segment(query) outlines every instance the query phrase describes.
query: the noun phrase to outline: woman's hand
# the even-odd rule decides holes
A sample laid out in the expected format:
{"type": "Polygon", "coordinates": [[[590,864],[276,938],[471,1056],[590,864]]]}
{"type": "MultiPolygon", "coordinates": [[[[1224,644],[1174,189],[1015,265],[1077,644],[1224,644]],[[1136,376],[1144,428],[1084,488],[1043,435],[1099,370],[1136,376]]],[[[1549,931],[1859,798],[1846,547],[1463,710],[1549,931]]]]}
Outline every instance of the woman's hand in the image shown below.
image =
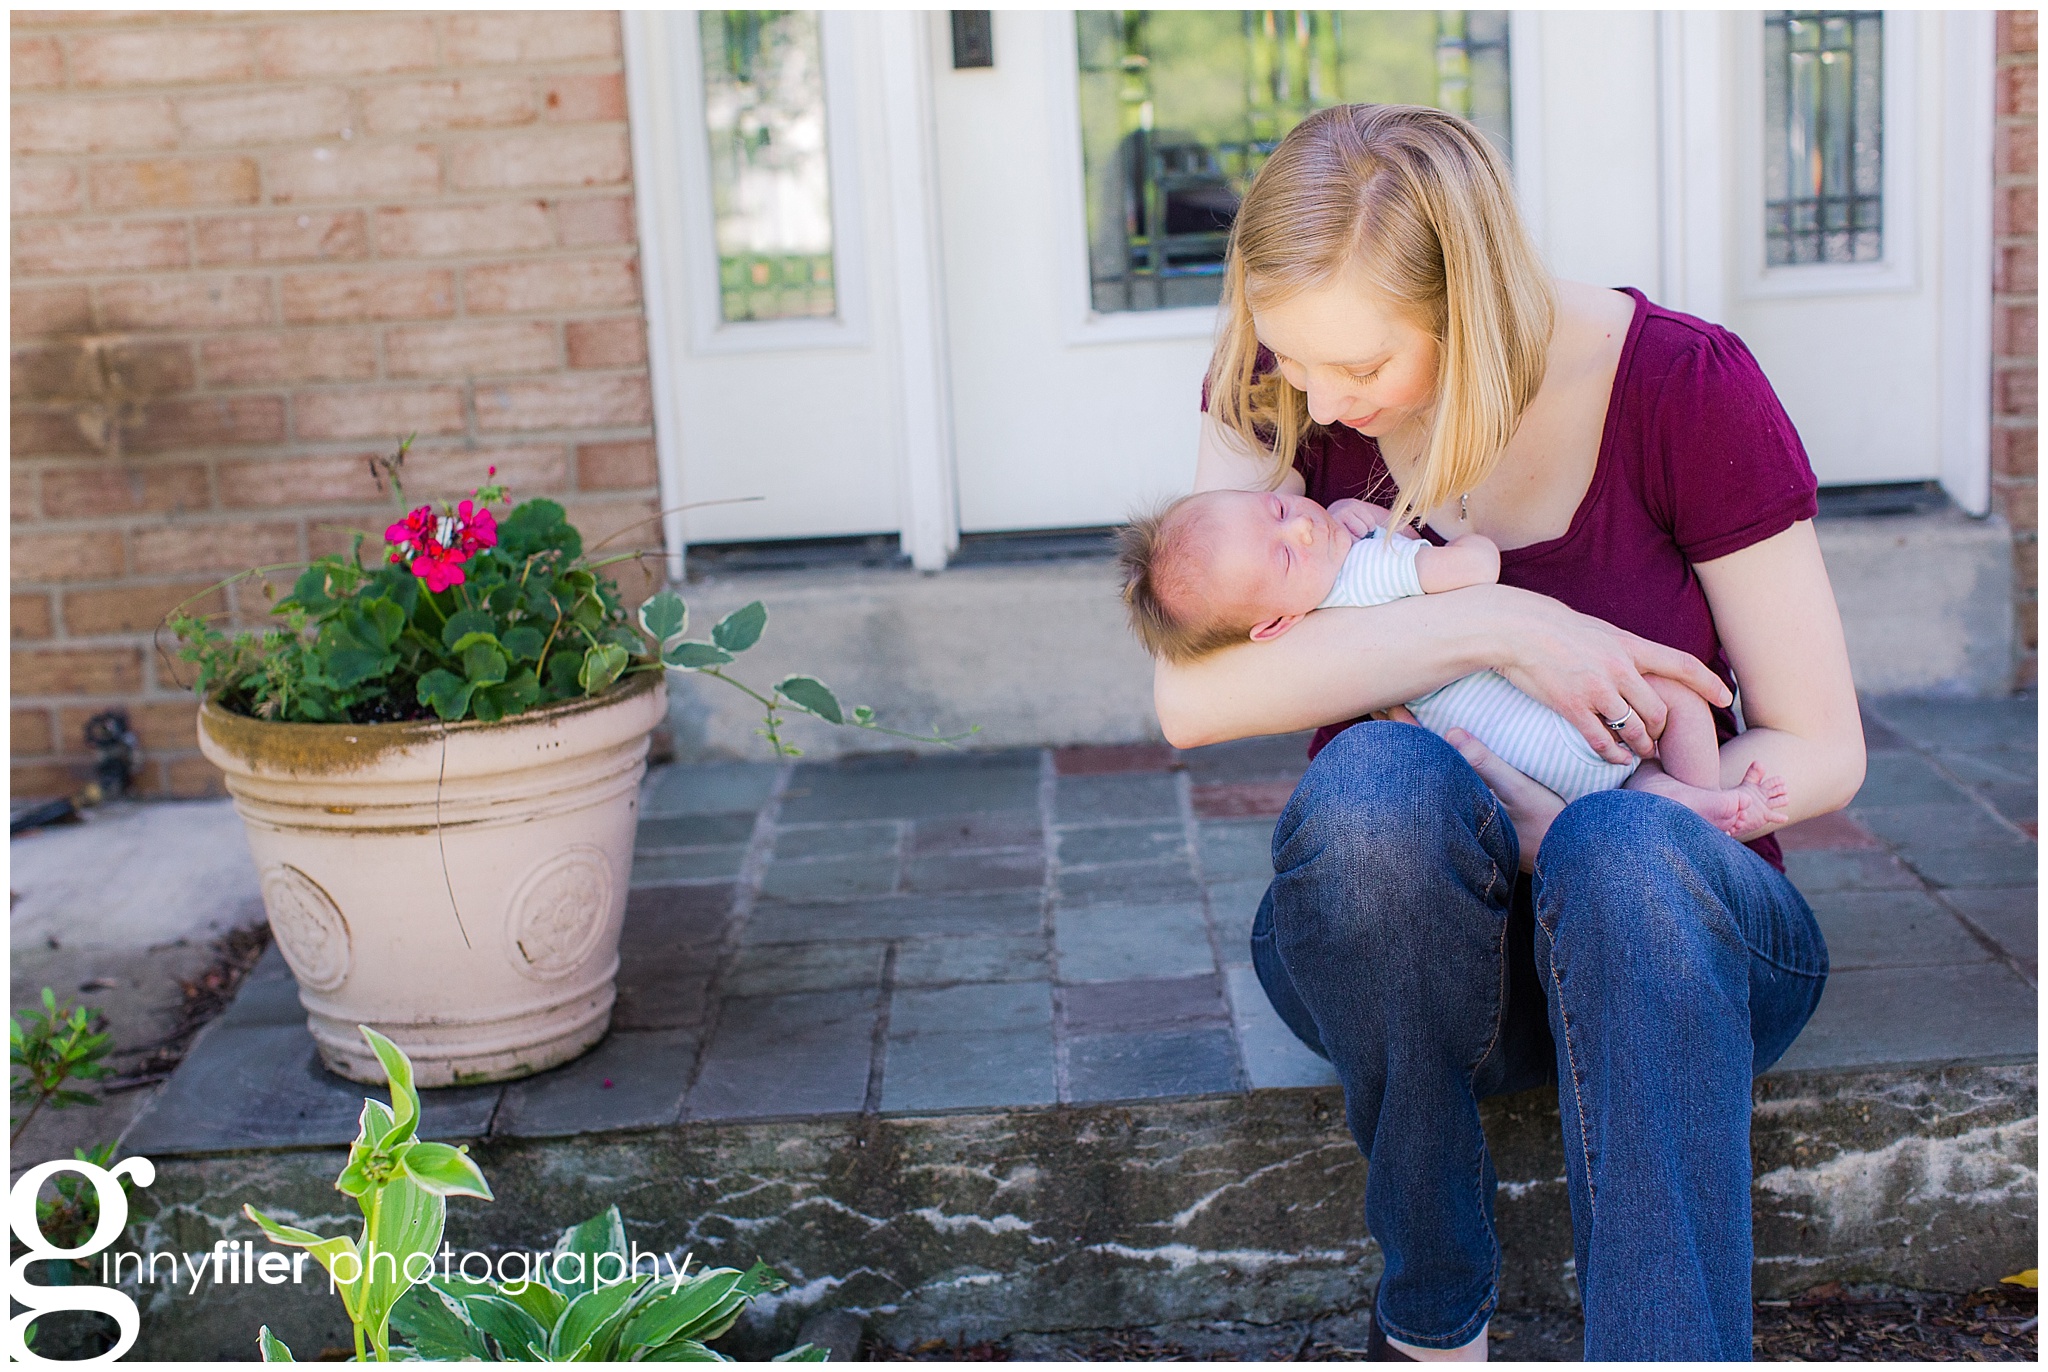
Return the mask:
{"type": "Polygon", "coordinates": [[[1561,797],[1494,756],[1479,740],[1462,729],[1452,728],[1443,736],[1478,773],[1506,809],[1513,824],[1518,842],[1520,871],[1531,872],[1546,832],[1566,804],[1561,797]]]}
{"type": "Polygon", "coordinates": [[[1521,690],[1566,717],[1601,757],[1617,763],[1654,756],[1654,738],[1663,732],[1666,711],[1661,699],[1644,679],[1648,675],[1662,676],[1687,685],[1713,705],[1726,706],[1733,700],[1727,687],[1692,655],[1625,631],[1543,596],[1527,595],[1512,642],[1511,657],[1496,668],[1521,690]],[[1627,720],[1620,730],[1610,730],[1607,721],[1627,720]]]}

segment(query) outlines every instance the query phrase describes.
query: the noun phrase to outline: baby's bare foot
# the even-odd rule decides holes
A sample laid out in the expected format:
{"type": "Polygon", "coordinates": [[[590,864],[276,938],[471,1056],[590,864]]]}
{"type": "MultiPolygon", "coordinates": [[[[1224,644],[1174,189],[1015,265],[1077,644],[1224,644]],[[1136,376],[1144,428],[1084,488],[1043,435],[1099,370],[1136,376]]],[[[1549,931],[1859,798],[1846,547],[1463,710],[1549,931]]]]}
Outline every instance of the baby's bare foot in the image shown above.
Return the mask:
{"type": "Polygon", "coordinates": [[[1735,799],[1735,809],[1730,821],[1721,828],[1740,841],[1771,824],[1784,823],[1789,817],[1785,807],[1787,788],[1781,777],[1766,776],[1760,764],[1752,762],[1741,783],[1724,794],[1735,799]]]}

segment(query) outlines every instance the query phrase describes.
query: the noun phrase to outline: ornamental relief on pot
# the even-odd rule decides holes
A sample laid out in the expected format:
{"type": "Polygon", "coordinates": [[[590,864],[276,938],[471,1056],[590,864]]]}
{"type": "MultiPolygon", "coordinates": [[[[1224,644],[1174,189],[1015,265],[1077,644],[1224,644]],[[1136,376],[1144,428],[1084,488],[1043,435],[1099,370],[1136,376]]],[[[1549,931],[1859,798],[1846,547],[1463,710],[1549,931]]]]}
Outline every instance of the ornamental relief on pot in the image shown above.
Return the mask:
{"type": "Polygon", "coordinates": [[[512,901],[506,928],[512,965],[523,974],[537,980],[554,980],[572,973],[587,963],[602,939],[613,904],[612,864],[602,849],[580,845],[543,862],[523,880],[512,901]]]}
{"type": "Polygon", "coordinates": [[[294,866],[280,865],[263,874],[262,895],[272,932],[287,963],[303,988],[318,992],[330,992],[342,986],[352,970],[352,945],[348,923],[331,897],[315,881],[294,866]]]}

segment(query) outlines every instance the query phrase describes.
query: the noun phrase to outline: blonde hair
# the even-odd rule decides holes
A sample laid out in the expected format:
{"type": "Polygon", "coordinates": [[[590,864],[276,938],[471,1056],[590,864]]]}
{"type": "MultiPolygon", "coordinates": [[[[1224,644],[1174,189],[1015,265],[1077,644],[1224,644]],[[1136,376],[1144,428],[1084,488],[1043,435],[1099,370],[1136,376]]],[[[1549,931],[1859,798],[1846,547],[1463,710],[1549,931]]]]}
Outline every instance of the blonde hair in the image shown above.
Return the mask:
{"type": "Polygon", "coordinates": [[[1275,370],[1258,376],[1251,296],[1266,306],[1327,282],[1349,266],[1360,268],[1369,284],[1438,342],[1434,409],[1423,459],[1393,506],[1396,525],[1473,489],[1487,478],[1543,378],[1556,307],[1550,277],[1520,221],[1505,160],[1479,131],[1454,115],[1422,106],[1348,105],[1317,111],[1289,133],[1258,173],[1235,218],[1224,275],[1220,335],[1208,375],[1210,413],[1255,450],[1270,448],[1275,459],[1269,482],[1278,486],[1311,426],[1305,398],[1275,370]]]}
{"type": "Polygon", "coordinates": [[[1154,510],[1133,516],[1118,532],[1118,561],[1123,580],[1122,595],[1133,631],[1153,657],[1184,664],[1247,638],[1252,624],[1235,624],[1213,614],[1203,622],[1185,610],[1191,604],[1203,603],[1197,571],[1204,561],[1196,544],[1198,520],[1190,506],[1200,494],[1175,499],[1154,510]]]}

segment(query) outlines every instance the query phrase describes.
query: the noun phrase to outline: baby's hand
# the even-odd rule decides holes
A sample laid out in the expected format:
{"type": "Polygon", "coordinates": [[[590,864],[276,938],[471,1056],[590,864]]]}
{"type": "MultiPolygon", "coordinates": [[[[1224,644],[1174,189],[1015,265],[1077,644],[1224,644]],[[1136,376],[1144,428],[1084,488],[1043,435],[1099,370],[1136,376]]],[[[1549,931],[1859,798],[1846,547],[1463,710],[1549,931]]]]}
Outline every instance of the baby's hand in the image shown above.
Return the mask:
{"type": "Polygon", "coordinates": [[[1386,524],[1391,514],[1389,508],[1356,499],[1344,498],[1330,503],[1326,508],[1328,513],[1354,537],[1365,538],[1386,524]]]}

